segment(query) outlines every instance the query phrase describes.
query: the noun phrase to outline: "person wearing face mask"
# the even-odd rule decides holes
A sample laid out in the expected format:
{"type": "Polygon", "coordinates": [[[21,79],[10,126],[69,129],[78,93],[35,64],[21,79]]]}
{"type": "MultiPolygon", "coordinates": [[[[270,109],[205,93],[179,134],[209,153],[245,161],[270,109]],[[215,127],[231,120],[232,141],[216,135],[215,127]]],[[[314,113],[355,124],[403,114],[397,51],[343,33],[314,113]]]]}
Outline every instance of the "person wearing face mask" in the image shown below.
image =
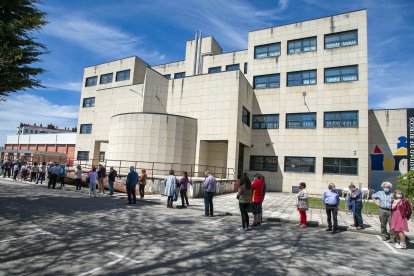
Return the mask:
{"type": "Polygon", "coordinates": [[[391,230],[393,231],[396,238],[398,242],[395,244],[395,248],[400,249],[407,249],[406,242],[406,238],[404,232],[409,232],[408,225],[408,220],[411,215],[412,211],[412,207],[411,205],[400,190],[396,190],[393,195],[393,199],[391,202],[391,230]]]}
{"type": "Polygon", "coordinates": [[[361,191],[354,185],[352,184],[348,186],[351,192],[351,193],[348,199],[348,206],[352,211],[354,220],[354,224],[350,226],[354,227],[358,230],[364,229],[363,225],[363,221],[361,212],[362,210],[363,205],[362,200],[362,195],[361,191]]]}
{"type": "Polygon", "coordinates": [[[391,191],[394,186],[389,182],[383,182],[381,186],[383,190],[377,192],[372,195],[372,198],[375,204],[380,208],[379,212],[379,216],[381,227],[381,233],[383,241],[389,240],[394,243],[395,239],[391,239],[391,236],[387,229],[387,223],[390,229],[391,219],[391,202],[393,195],[391,191]]]}
{"type": "Polygon", "coordinates": [[[331,182],[328,186],[328,191],[324,192],[322,200],[324,204],[325,204],[327,217],[328,227],[325,231],[330,231],[334,234],[338,232],[338,224],[337,219],[338,209],[340,201],[339,196],[335,188],[335,184],[331,182]],[[332,218],[333,220],[333,225],[332,222],[332,218]]]}

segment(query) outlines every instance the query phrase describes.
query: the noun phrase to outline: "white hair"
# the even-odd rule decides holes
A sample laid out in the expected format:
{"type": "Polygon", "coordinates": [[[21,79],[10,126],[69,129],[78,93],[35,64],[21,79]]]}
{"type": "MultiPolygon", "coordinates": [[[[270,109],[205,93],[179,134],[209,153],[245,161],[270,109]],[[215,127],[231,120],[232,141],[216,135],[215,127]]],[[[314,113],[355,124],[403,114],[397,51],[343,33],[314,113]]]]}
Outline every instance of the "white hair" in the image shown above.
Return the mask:
{"type": "Polygon", "coordinates": [[[383,182],[381,185],[382,188],[386,187],[384,186],[389,186],[390,189],[394,188],[393,187],[392,183],[388,182],[383,182]]]}

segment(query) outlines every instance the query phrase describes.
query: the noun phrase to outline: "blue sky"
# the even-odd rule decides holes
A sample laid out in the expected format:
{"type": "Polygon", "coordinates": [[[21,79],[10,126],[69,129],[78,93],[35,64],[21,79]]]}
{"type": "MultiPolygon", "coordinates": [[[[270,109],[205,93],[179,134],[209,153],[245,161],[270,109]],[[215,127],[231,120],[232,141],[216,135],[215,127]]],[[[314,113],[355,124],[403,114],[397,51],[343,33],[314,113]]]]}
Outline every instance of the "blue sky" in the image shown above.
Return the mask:
{"type": "Polygon", "coordinates": [[[387,108],[414,107],[414,90],[411,82],[414,80],[414,71],[411,66],[414,62],[412,51],[414,43],[414,1],[410,0],[232,0],[153,0],[149,1],[127,0],[73,0],[69,1],[43,0],[43,4],[38,7],[48,13],[49,24],[35,36],[47,46],[51,53],[44,56],[42,65],[47,71],[40,77],[46,88],[24,91],[14,94],[4,103],[0,103],[0,145],[4,143],[5,135],[15,134],[19,122],[48,124],[52,123],[61,127],[71,127],[76,126],[82,78],[84,67],[124,57],[137,55],[152,65],[185,59],[185,41],[193,39],[195,30],[202,30],[205,36],[210,35],[214,36],[225,52],[246,49],[248,31],[326,16],[364,8],[368,8],[369,100],[369,108],[387,108]]]}

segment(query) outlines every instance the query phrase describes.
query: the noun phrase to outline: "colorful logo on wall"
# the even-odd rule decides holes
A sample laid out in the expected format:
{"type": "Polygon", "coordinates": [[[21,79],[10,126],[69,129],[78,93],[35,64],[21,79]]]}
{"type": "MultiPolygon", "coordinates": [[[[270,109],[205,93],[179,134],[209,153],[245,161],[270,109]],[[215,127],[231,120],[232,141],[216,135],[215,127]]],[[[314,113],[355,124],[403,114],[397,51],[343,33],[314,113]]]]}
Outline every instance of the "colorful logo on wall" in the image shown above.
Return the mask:
{"type": "Polygon", "coordinates": [[[372,154],[370,154],[371,158],[371,170],[376,171],[387,171],[385,172],[400,171],[400,164],[402,160],[407,159],[407,137],[403,136],[398,137],[399,142],[397,144],[397,150],[393,153],[392,157],[385,157],[384,153],[378,145],[376,145],[372,154]]]}

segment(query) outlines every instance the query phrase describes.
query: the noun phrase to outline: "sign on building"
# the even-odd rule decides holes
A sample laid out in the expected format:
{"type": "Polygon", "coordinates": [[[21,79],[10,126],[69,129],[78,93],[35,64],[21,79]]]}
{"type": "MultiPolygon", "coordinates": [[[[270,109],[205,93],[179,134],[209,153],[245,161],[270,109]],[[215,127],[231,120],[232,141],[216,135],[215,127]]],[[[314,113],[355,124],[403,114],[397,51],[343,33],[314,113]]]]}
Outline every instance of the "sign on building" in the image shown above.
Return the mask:
{"type": "Polygon", "coordinates": [[[408,158],[408,171],[414,171],[414,108],[410,108],[412,109],[407,109],[407,144],[408,152],[407,150],[408,158]]]}

